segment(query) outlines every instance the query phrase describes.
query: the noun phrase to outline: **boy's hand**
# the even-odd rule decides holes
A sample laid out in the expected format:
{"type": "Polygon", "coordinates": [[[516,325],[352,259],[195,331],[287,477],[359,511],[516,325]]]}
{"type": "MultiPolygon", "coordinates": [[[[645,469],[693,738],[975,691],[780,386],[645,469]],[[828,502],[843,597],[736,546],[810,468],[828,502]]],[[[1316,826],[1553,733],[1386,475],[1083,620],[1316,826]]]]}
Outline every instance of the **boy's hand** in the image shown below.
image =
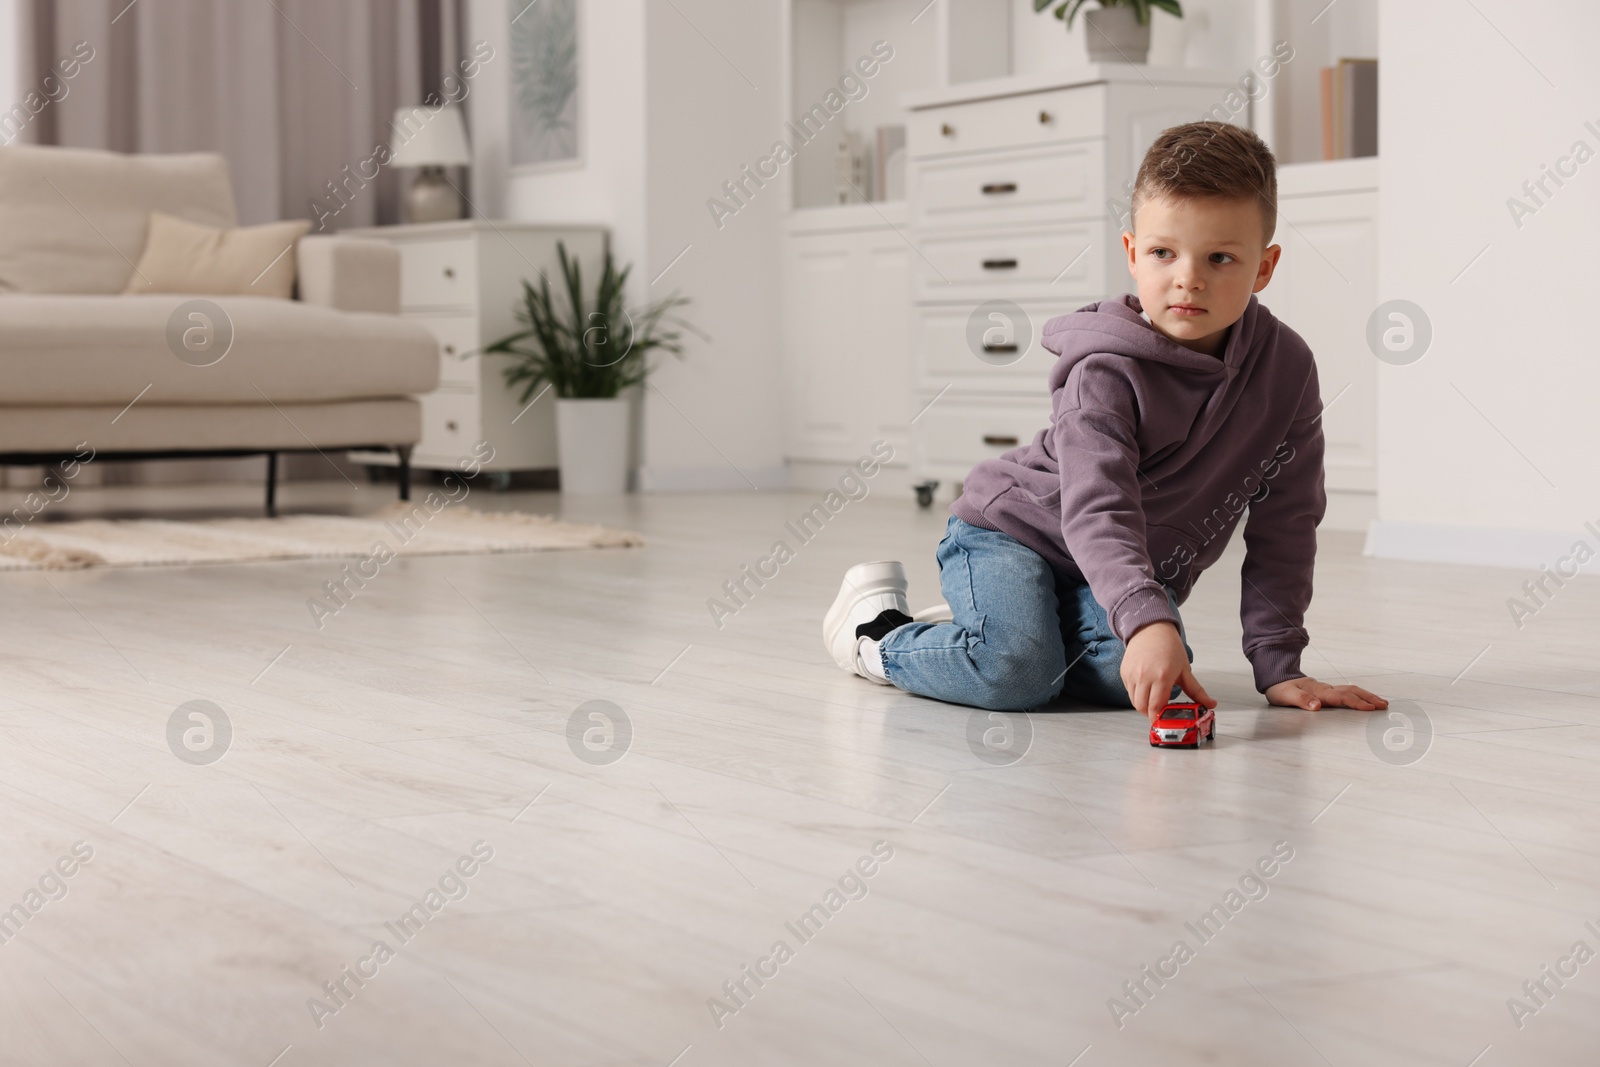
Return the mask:
{"type": "Polygon", "coordinates": [[[1388,701],[1360,687],[1351,685],[1332,686],[1309,677],[1302,677],[1278,683],[1268,688],[1265,694],[1270,704],[1314,711],[1326,706],[1341,707],[1364,711],[1380,710],[1388,707],[1388,701]]]}
{"type": "Polygon", "coordinates": [[[1209,696],[1193,675],[1179,631],[1174,624],[1165,621],[1150,624],[1138,630],[1127,644],[1121,667],[1121,677],[1134,707],[1153,721],[1170,701],[1171,689],[1175,683],[1196,702],[1207,708],[1214,708],[1217,702],[1209,696]]]}

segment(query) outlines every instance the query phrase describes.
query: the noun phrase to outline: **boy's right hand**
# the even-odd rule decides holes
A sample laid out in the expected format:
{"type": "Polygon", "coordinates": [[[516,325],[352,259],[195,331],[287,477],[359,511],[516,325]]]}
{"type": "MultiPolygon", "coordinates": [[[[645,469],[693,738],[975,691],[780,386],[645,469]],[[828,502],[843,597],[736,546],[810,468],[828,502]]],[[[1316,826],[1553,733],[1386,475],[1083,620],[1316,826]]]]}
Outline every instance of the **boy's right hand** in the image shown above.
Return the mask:
{"type": "Polygon", "coordinates": [[[1209,696],[1193,675],[1179,630],[1173,623],[1162,621],[1147,625],[1138,630],[1127,644],[1121,667],[1121,677],[1134,707],[1153,721],[1170,701],[1171,689],[1175,683],[1196,702],[1207,708],[1214,708],[1217,702],[1209,696]]]}

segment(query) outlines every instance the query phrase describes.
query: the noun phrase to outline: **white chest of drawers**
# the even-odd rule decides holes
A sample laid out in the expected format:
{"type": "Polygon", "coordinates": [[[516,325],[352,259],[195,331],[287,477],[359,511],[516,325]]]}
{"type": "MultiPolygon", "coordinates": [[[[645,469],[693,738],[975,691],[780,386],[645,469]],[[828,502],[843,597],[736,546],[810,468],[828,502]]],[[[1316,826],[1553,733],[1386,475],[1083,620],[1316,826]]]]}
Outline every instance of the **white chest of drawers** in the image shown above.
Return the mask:
{"type": "MultiPolygon", "coordinates": [[[[422,397],[423,434],[411,460],[414,468],[455,470],[479,441],[487,441],[494,451],[484,468],[492,472],[554,468],[557,460],[553,397],[547,395],[527,407],[504,382],[505,357],[482,355],[482,348],[521,328],[514,315],[523,302],[522,280],[539,285],[541,272],[549,277],[553,297],[560,305],[565,293],[557,248],[559,242],[581,262],[586,287],[598,277],[606,247],[607,231],[601,226],[553,225],[480,219],[359,229],[348,234],[393,241],[401,251],[401,315],[426,324],[440,342],[441,380],[437,390],[422,397]]],[[[394,464],[394,456],[359,452],[352,457],[367,464],[394,464]]]]}
{"type": "MultiPolygon", "coordinates": [[[[1219,72],[1096,64],[1047,76],[999,79],[907,96],[911,240],[917,249],[912,323],[913,383],[912,461],[915,474],[957,486],[974,464],[1029,441],[1051,418],[1046,376],[1055,357],[1038,343],[1045,321],[1132,288],[1120,239],[1130,186],[1145,151],[1161,129],[1200,118],[1227,95],[1236,78],[1219,72]],[[988,359],[970,345],[968,323],[985,301],[1010,301],[1026,315],[1027,323],[981,317],[998,349],[1017,342],[1020,351],[988,359]],[[1022,349],[1022,332],[1032,337],[1022,349]]],[[[1247,107],[1234,117],[1241,125],[1250,121],[1247,107]]]]}

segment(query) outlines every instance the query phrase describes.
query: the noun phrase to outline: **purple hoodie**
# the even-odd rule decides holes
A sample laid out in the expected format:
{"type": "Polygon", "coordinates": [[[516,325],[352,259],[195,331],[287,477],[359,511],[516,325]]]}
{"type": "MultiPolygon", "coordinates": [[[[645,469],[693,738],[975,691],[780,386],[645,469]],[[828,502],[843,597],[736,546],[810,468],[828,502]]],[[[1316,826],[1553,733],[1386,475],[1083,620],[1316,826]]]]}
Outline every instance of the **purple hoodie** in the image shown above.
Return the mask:
{"type": "Polygon", "coordinates": [[[1053,420],[1031,443],[975,466],[951,512],[969,523],[1010,534],[1069,577],[1085,579],[1124,643],[1149,622],[1176,620],[1161,586],[1171,586],[1182,604],[1202,571],[1217,561],[1246,509],[1241,615],[1244,653],[1251,663],[1258,691],[1304,674],[1298,663],[1309,638],[1301,622],[1311,599],[1317,527],[1324,513],[1322,410],[1316,368],[1307,344],[1252,297],[1242,318],[1231,327],[1221,359],[1195,352],[1160,334],[1144,317],[1137,296],[1124,294],[1048,321],[1041,343],[1060,356],[1049,373],[1053,420]]]}

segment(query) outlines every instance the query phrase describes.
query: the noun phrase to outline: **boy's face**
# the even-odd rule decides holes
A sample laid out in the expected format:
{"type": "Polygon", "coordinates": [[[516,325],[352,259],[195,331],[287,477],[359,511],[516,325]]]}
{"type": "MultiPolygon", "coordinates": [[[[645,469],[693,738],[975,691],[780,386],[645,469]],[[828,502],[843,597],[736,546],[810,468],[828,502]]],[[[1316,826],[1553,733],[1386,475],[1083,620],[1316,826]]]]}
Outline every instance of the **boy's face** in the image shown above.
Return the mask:
{"type": "Polygon", "coordinates": [[[1244,314],[1252,293],[1261,291],[1270,280],[1282,250],[1279,245],[1265,246],[1263,219],[1255,199],[1188,199],[1150,198],[1139,206],[1133,232],[1121,235],[1142,306],[1157,330],[1178,343],[1203,354],[1220,356],[1228,328],[1244,314]]]}

